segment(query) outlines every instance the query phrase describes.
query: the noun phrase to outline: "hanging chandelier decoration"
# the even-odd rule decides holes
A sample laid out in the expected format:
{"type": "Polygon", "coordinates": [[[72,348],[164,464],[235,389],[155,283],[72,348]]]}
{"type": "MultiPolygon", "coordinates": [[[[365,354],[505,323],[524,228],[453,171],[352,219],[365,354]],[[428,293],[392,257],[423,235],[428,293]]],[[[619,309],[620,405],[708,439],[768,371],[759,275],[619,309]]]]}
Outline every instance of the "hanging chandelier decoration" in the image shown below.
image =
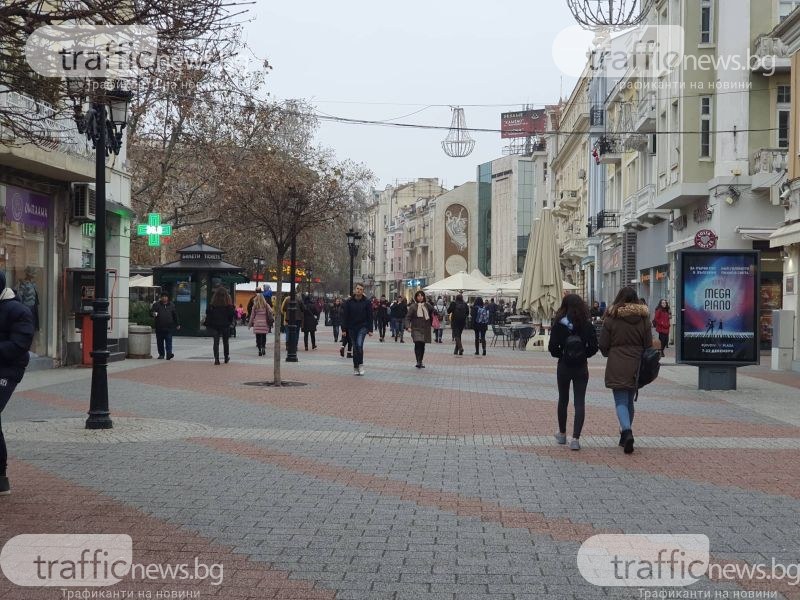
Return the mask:
{"type": "Polygon", "coordinates": [[[442,142],[442,147],[445,153],[451,157],[465,157],[471,154],[475,145],[475,141],[470,136],[467,127],[465,118],[464,109],[460,107],[452,107],[453,114],[450,129],[448,134],[442,142]]]}
{"type": "Polygon", "coordinates": [[[637,26],[645,20],[655,0],[565,0],[575,19],[582,27],[592,30],[603,29],[617,30],[637,26]]]}

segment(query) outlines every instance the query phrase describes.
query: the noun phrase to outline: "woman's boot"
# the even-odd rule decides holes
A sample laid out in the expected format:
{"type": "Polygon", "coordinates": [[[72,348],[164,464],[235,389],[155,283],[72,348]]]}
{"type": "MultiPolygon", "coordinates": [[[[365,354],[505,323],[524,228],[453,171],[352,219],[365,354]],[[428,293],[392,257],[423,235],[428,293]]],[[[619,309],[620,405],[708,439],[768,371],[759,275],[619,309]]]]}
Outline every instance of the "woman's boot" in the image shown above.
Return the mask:
{"type": "Polygon", "coordinates": [[[483,356],[486,356],[486,341],[484,340],[481,341],[482,348],[482,352],[483,356]]]}

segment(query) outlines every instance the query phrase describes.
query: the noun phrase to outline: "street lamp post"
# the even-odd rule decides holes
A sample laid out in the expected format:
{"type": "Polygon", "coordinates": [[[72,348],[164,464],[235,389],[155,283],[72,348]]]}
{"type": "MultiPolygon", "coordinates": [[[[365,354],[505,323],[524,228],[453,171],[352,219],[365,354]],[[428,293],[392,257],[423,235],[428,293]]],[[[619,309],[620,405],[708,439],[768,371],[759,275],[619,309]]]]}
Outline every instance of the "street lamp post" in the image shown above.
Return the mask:
{"type": "Polygon", "coordinates": [[[265,273],[264,276],[264,282],[266,285],[266,270],[264,269],[266,264],[266,260],[261,258],[253,258],[254,270],[255,274],[256,284],[258,283],[260,274],[263,268],[265,273]]]}
{"type": "Polygon", "coordinates": [[[296,235],[294,235],[291,242],[290,259],[290,295],[287,310],[287,316],[288,320],[287,329],[287,351],[286,362],[298,362],[297,350],[299,334],[296,322],[297,305],[296,298],[296,235]]]}
{"type": "Polygon", "coordinates": [[[350,260],[349,285],[349,293],[352,293],[354,282],[354,262],[359,250],[359,244],[362,237],[360,234],[351,227],[346,234],[350,260]]]}
{"type": "Polygon", "coordinates": [[[83,115],[82,106],[88,95],[86,80],[70,79],[67,83],[68,91],[74,102],[74,116],[79,132],[86,135],[96,150],[95,178],[96,204],[95,267],[95,285],[92,316],[93,336],[92,356],[93,360],[89,415],[85,423],[86,429],[108,429],[113,427],[109,409],[108,396],[107,366],[109,357],[107,328],[110,321],[106,266],[106,196],[105,183],[106,159],[111,153],[118,155],[122,148],[123,131],[127,123],[127,109],[133,93],[116,87],[107,91],[103,82],[93,80],[92,84],[99,87],[91,95],[88,111],[83,115]]]}
{"type": "Polygon", "coordinates": [[[307,293],[309,296],[311,295],[312,287],[313,268],[309,266],[306,270],[307,276],[307,293]]]}

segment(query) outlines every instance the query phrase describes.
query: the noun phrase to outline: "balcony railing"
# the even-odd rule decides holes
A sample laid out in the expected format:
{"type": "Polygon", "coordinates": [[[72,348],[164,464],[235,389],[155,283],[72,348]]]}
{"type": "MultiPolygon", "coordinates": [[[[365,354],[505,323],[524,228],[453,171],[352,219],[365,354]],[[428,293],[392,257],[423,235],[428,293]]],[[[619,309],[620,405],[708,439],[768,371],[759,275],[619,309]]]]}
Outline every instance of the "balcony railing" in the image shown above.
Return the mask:
{"type": "Polygon", "coordinates": [[[638,103],[636,116],[635,127],[636,132],[641,133],[646,133],[655,132],[656,126],[656,96],[654,92],[650,92],[641,98],[638,103]]]}
{"type": "Polygon", "coordinates": [[[761,73],[766,75],[770,75],[780,72],[787,72],[790,67],[790,57],[788,45],[777,37],[772,37],[768,35],[761,35],[756,39],[751,66],[753,72],[761,73]]]}
{"type": "Polygon", "coordinates": [[[752,158],[751,163],[752,188],[755,190],[764,189],[768,189],[776,184],[778,179],[788,170],[788,150],[779,148],[762,148],[755,152],[752,158]]]}
{"type": "MultiPolygon", "coordinates": [[[[49,104],[37,101],[30,97],[10,90],[4,86],[0,86],[0,106],[12,115],[16,114],[20,123],[24,123],[23,127],[30,131],[37,146],[47,150],[72,154],[94,160],[94,151],[84,135],[79,133],[74,121],[71,117],[56,114],[55,109],[49,104]]],[[[6,138],[13,137],[13,132],[0,129],[0,138],[6,138]]]]}
{"type": "Polygon", "coordinates": [[[613,233],[618,231],[620,227],[620,213],[615,211],[599,211],[597,215],[589,219],[588,228],[589,237],[606,233],[613,233]]]}
{"type": "Polygon", "coordinates": [[[622,149],[619,138],[608,136],[603,136],[595,144],[593,155],[598,164],[612,164],[621,162],[622,149]]]}

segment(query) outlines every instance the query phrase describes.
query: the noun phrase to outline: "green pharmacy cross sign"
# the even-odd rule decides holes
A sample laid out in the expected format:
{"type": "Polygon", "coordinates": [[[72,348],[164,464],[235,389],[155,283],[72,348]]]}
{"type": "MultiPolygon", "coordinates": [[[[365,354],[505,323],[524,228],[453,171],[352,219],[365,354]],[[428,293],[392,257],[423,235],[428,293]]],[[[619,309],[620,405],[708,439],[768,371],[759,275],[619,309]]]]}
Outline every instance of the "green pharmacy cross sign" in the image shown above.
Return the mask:
{"type": "Polygon", "coordinates": [[[147,224],[139,224],[137,227],[137,234],[140,236],[148,236],[148,246],[155,247],[161,246],[161,238],[171,236],[172,232],[172,225],[167,224],[161,225],[161,215],[151,212],[148,216],[148,220],[147,224]]]}

